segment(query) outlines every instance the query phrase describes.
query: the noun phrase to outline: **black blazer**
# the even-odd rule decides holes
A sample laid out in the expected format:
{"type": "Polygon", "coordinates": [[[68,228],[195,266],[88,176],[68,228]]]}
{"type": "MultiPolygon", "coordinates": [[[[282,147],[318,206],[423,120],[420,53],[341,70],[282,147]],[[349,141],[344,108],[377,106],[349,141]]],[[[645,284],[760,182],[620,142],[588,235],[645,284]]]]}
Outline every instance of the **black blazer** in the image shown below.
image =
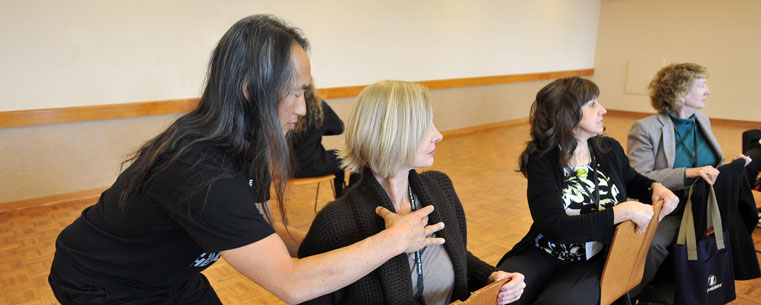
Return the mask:
{"type": "MultiPolygon", "coordinates": [[[[729,246],[731,253],[735,278],[737,280],[746,280],[761,277],[761,271],[752,238],[752,232],[758,222],[758,213],[755,207],[755,202],[744,172],[744,159],[739,159],[719,167],[720,174],[714,184],[714,189],[721,216],[723,229],[729,233],[729,246]]],[[[705,231],[707,227],[706,220],[706,206],[709,193],[708,184],[702,179],[698,179],[694,187],[692,197],[692,208],[696,233],[705,231]]]]}
{"type": "MultiPolygon", "coordinates": [[[[529,208],[534,221],[525,237],[507,253],[503,257],[498,264],[499,265],[507,258],[518,254],[528,247],[533,245],[534,240],[540,233],[555,242],[564,243],[581,243],[591,241],[597,241],[609,245],[612,240],[615,230],[613,209],[608,209],[592,213],[573,216],[567,216],[562,199],[562,192],[563,170],[557,165],[561,150],[557,148],[545,154],[536,153],[530,156],[528,166],[528,179],[527,196],[529,208]]],[[[643,202],[650,202],[650,195],[649,188],[654,181],[638,173],[629,165],[629,161],[621,146],[615,139],[603,136],[600,140],[601,150],[591,144],[592,152],[601,166],[600,170],[607,174],[618,188],[620,192],[617,197],[618,202],[625,202],[629,197],[636,198],[643,202]]]]}

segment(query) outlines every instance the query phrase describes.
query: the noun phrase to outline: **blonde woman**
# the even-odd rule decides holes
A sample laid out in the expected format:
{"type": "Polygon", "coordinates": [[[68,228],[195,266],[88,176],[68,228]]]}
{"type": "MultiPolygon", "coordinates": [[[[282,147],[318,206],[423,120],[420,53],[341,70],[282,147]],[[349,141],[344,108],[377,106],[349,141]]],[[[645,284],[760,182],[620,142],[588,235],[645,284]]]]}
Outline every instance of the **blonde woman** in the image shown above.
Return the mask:
{"type": "Polygon", "coordinates": [[[343,196],[323,209],[317,216],[299,250],[299,257],[310,256],[348,245],[384,230],[384,221],[375,215],[376,204],[402,215],[423,207],[434,206],[434,210],[428,217],[428,224],[443,222],[447,226],[435,235],[446,240],[446,244],[429,246],[415,253],[398,255],[356,282],[336,292],[308,302],[314,304],[447,304],[456,299],[467,299],[469,293],[493,281],[509,278],[495,302],[499,304],[511,303],[519,298],[525,286],[522,275],[499,271],[472,255],[467,249],[467,238],[464,211],[450,179],[443,173],[435,171],[419,173],[415,170],[429,167],[433,164],[436,145],[443,138],[433,124],[431,103],[428,90],[417,84],[399,81],[381,81],[362,90],[348,123],[346,134],[346,150],[342,151],[343,165],[348,169],[362,172],[360,182],[343,196]]]}

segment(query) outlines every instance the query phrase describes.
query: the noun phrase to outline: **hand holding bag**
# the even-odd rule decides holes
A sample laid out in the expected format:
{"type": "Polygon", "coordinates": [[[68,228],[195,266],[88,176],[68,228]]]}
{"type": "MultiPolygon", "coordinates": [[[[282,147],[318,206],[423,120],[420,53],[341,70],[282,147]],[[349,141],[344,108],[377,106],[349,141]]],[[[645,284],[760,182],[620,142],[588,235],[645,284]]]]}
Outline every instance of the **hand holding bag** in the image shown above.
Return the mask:
{"type": "Polygon", "coordinates": [[[709,193],[707,200],[707,224],[713,224],[714,233],[706,236],[701,233],[700,240],[696,240],[695,228],[692,210],[692,194],[695,184],[694,182],[690,189],[681,224],[676,244],[673,251],[675,270],[677,303],[686,305],[715,304],[725,304],[736,299],[732,261],[728,244],[729,240],[727,232],[723,232],[720,214],[714,190],[712,185],[708,185],[709,193]]]}

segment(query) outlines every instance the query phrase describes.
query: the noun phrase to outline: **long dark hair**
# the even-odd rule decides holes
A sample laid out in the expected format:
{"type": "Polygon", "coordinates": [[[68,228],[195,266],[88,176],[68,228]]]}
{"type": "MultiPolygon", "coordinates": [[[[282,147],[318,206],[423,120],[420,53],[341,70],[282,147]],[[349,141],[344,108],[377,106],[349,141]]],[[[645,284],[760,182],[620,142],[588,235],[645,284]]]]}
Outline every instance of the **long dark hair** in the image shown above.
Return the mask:
{"type": "MultiPolygon", "coordinates": [[[[570,77],[555,80],[541,89],[537,94],[530,111],[530,130],[531,140],[527,142],[526,147],[519,158],[519,171],[527,178],[529,158],[536,152],[541,156],[554,149],[560,149],[558,164],[559,168],[567,168],[571,157],[577,145],[577,141],[574,135],[574,131],[581,119],[582,114],[581,107],[589,101],[599,96],[599,88],[592,81],[577,77],[570,77]]],[[[594,140],[599,144],[599,136],[594,140]]]]}
{"type": "MultiPolygon", "coordinates": [[[[291,58],[291,49],[295,43],[308,50],[308,43],[298,29],[290,27],[276,17],[267,15],[255,15],[243,19],[234,24],[219,41],[211,56],[206,77],[206,86],[197,108],[176,120],[168,129],[146,143],[125,162],[134,161],[129,171],[125,171],[126,185],[120,196],[120,204],[124,207],[133,196],[144,189],[155,176],[181,160],[191,166],[182,169],[190,176],[194,175],[193,167],[199,163],[211,164],[213,171],[195,179],[190,179],[190,185],[185,185],[180,192],[187,197],[202,191],[208,192],[212,184],[219,180],[234,177],[244,177],[252,179],[252,185],[258,195],[257,202],[264,202],[269,191],[271,181],[274,185],[282,222],[287,223],[285,208],[285,194],[286,184],[291,171],[289,148],[279,121],[278,109],[279,101],[293,85],[295,73],[291,58]]],[[[269,217],[269,211],[264,203],[265,212],[269,217]]]]}

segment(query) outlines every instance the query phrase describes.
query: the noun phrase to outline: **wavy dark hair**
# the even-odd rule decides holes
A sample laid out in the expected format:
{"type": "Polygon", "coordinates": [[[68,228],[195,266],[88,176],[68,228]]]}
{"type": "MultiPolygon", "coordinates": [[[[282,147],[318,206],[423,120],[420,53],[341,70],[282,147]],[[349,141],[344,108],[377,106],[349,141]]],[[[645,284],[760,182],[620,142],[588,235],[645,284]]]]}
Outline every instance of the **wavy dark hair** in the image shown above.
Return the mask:
{"type": "MultiPolygon", "coordinates": [[[[126,185],[120,196],[120,205],[124,208],[132,197],[146,188],[153,177],[181,161],[190,165],[182,169],[191,178],[188,184],[179,189],[181,195],[188,198],[202,192],[206,192],[206,197],[211,186],[218,180],[235,177],[245,177],[252,180],[252,185],[258,195],[257,202],[263,202],[269,193],[270,183],[274,184],[278,206],[283,222],[287,224],[285,209],[285,191],[291,170],[289,147],[280,124],[278,110],[279,102],[295,83],[295,70],[291,57],[291,49],[296,43],[307,51],[308,43],[297,28],[290,27],[276,17],[267,15],[255,15],[244,18],[233,25],[220,40],[211,55],[206,78],[206,85],[197,108],[179,118],[166,130],[134,152],[126,162],[134,161],[129,170],[125,171],[126,185]],[[194,166],[204,163],[214,169],[202,177],[195,176],[194,166]]],[[[267,205],[263,204],[266,216],[270,216],[267,205]]]]}
{"type": "Polygon", "coordinates": [[[323,109],[322,105],[325,100],[317,93],[313,82],[305,92],[305,98],[307,110],[306,115],[299,117],[293,131],[295,133],[304,133],[310,125],[316,128],[321,128],[324,118],[323,109]]]}
{"type": "MultiPolygon", "coordinates": [[[[565,169],[569,167],[569,161],[577,145],[577,141],[574,135],[574,131],[580,122],[582,115],[581,107],[589,101],[599,96],[599,89],[595,83],[589,80],[578,77],[569,77],[555,80],[538,91],[536,98],[531,107],[530,114],[530,130],[531,140],[526,143],[526,147],[519,158],[519,170],[526,178],[528,174],[528,165],[530,157],[537,152],[540,156],[560,147],[558,162],[559,168],[565,169]]],[[[595,137],[595,143],[599,148],[599,137],[595,137]]]]}

